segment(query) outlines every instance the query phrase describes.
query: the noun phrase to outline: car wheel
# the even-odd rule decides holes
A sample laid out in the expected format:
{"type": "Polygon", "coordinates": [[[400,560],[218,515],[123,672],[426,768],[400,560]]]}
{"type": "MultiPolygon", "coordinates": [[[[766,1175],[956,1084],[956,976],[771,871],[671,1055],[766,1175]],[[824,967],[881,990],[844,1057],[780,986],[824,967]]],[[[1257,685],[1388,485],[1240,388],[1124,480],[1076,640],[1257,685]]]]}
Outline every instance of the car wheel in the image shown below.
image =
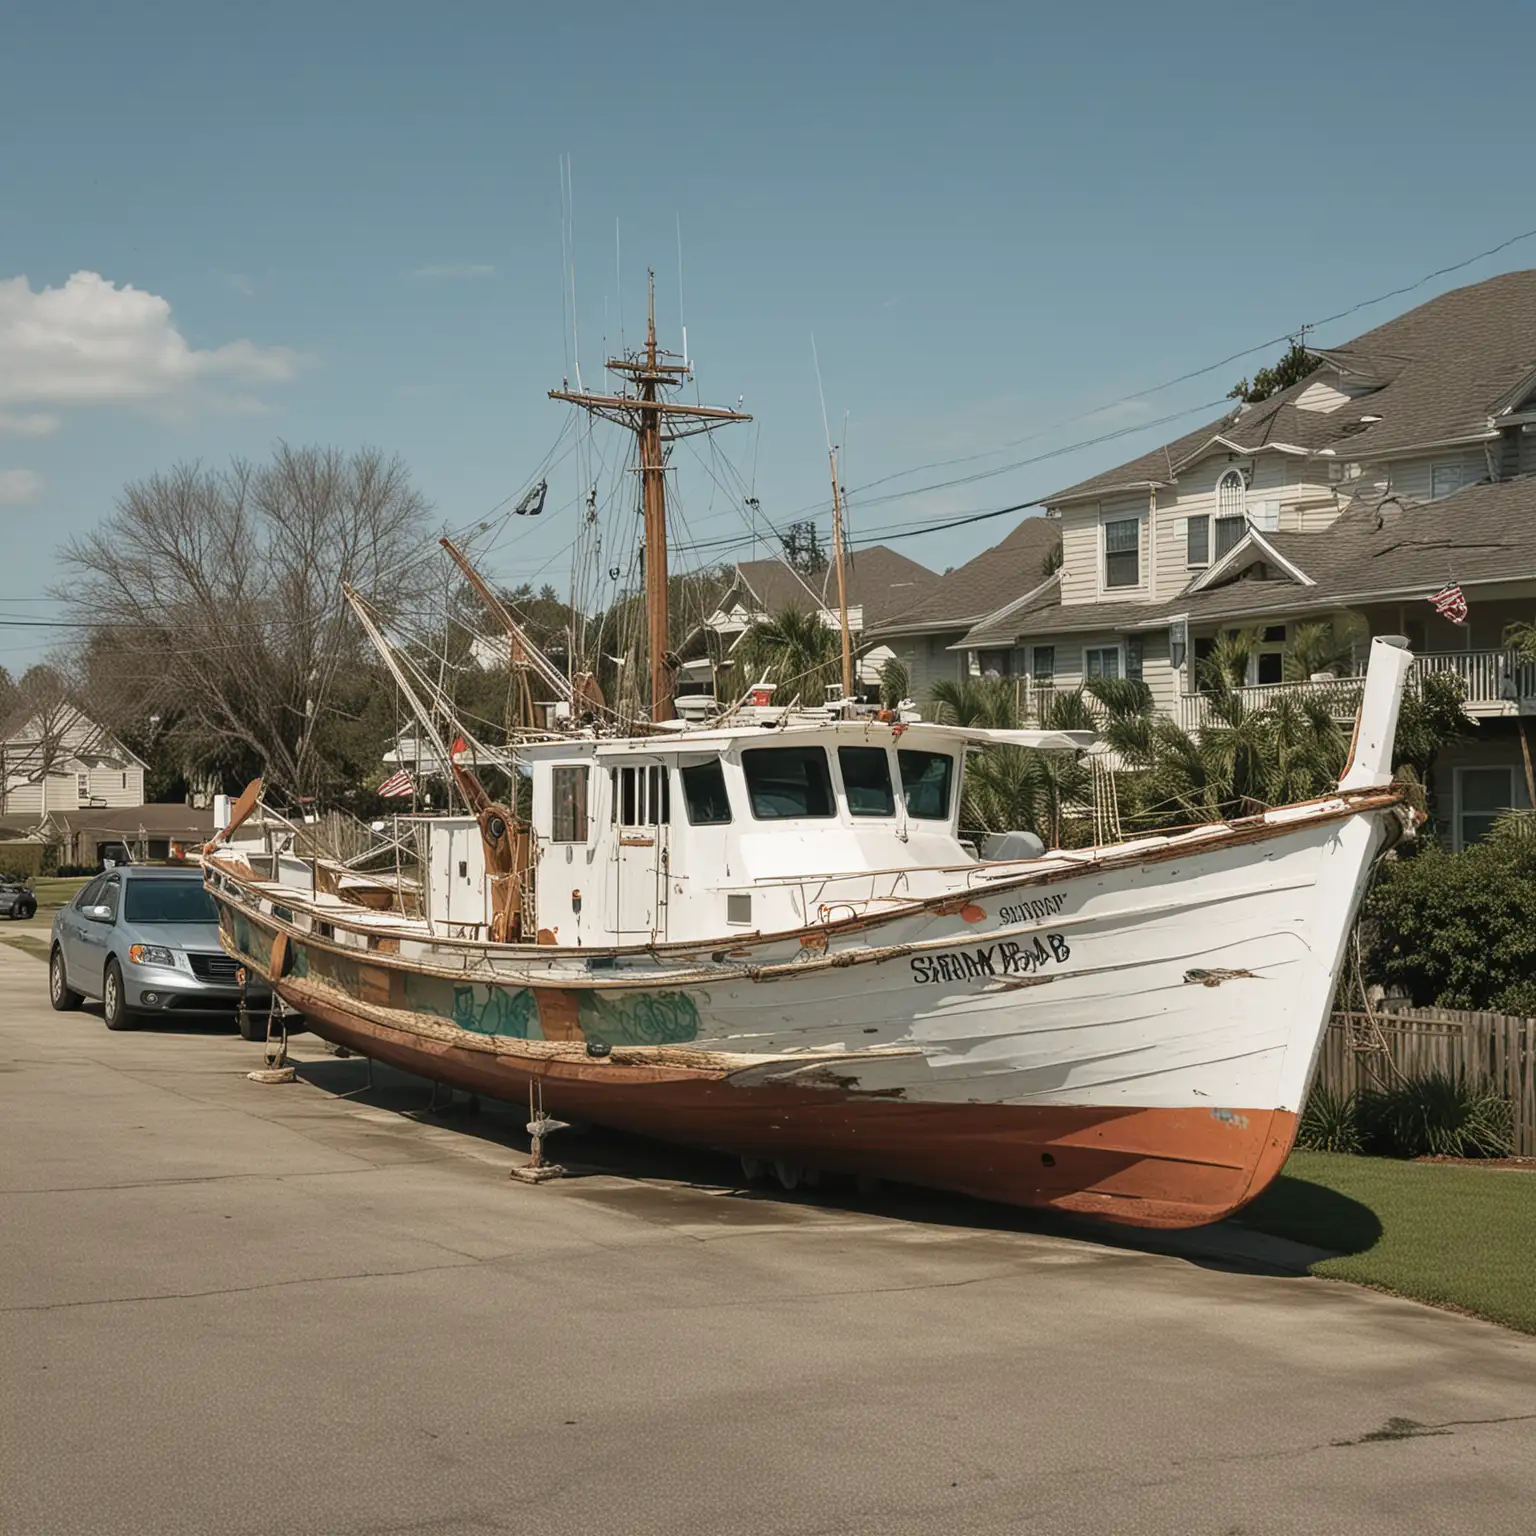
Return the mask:
{"type": "Polygon", "coordinates": [[[57,1011],[73,1011],[79,1009],[83,1000],[82,994],[68,986],[64,960],[60,947],[55,944],[50,957],[49,978],[50,1005],[57,1011]]]}
{"type": "Polygon", "coordinates": [[[123,1030],[132,1026],[134,1018],[127,1006],[122,974],[118,962],[114,959],[109,961],[105,969],[102,998],[104,1019],[108,1030],[123,1030]]]}
{"type": "Polygon", "coordinates": [[[23,920],[29,920],[35,916],[36,912],[36,906],[32,904],[23,904],[16,909],[15,916],[23,920]]]}

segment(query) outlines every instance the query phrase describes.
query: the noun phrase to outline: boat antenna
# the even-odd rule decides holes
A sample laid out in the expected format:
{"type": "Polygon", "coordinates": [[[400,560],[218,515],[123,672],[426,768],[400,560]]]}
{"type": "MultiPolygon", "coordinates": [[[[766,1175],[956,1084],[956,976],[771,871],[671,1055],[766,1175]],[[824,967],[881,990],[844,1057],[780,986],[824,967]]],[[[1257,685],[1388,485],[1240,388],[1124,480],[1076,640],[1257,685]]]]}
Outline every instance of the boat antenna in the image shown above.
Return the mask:
{"type": "Polygon", "coordinates": [[[751,421],[751,416],[742,412],[682,403],[663,398],[662,391],[678,389],[690,372],[685,360],[658,347],[655,328],[654,271],[649,273],[647,338],[643,350],[608,359],[607,368],[633,387],[633,392],[606,395],[563,389],[549,391],[549,397],[576,405],[637,434],[644,528],[646,608],[650,687],[650,717],[653,723],[673,719],[674,668],[669,648],[669,632],[665,444],[733,422],[751,421]]]}
{"type": "Polygon", "coordinates": [[[834,560],[839,602],[843,703],[845,711],[854,699],[851,635],[848,611],[844,551],[842,505],[837,464],[837,450],[831,441],[824,390],[815,339],[813,332],[811,340],[828,453],[833,499],[833,532],[834,560]]]}

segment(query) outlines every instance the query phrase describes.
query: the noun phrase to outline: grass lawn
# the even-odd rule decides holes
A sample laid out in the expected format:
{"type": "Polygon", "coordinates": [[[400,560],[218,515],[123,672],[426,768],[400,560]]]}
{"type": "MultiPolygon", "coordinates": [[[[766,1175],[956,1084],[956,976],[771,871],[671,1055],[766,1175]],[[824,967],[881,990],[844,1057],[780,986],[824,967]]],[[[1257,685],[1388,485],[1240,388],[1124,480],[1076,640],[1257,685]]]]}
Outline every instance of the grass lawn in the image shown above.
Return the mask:
{"type": "Polygon", "coordinates": [[[13,934],[0,933],[0,942],[45,962],[49,959],[49,939],[24,932],[13,934]]]}
{"type": "Polygon", "coordinates": [[[68,904],[89,880],[91,876],[41,876],[28,881],[37,897],[38,907],[37,918],[51,922],[58,909],[68,904]]]}
{"type": "Polygon", "coordinates": [[[1245,1226],[1340,1253],[1311,1267],[1315,1275],[1352,1281],[1422,1301],[1463,1310],[1526,1332],[1536,1333],[1536,1171],[1499,1170],[1302,1151],[1296,1151],[1273,1186],[1235,1219],[1245,1226]]]}

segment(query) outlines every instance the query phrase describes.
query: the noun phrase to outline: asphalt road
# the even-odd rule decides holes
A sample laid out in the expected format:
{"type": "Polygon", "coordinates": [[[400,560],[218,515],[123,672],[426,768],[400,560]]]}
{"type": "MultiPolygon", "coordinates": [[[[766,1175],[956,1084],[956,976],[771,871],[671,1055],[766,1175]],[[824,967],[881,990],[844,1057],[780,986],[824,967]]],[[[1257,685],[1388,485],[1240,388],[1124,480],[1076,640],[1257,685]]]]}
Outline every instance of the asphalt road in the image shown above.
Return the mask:
{"type": "Polygon", "coordinates": [[[1219,1231],[1200,1248],[1172,1254],[1006,1212],[923,1197],[821,1190],[791,1199],[740,1190],[727,1163],[566,1132],[552,1150],[587,1173],[535,1189],[510,1181],[519,1115],[495,1106],[426,1114],[427,1089],[397,1076],[358,1096],[364,1070],[299,1037],[300,1084],[262,1087],[243,1078],[260,1051],[217,1025],[107,1033],[96,1013],[52,1014],[40,961],[0,943],[0,1531],[67,1533],[630,1533],[1126,1533],[1529,1532],[1536,1527],[1536,1339],[1345,1286],[1264,1271],[1276,1256],[1219,1231]]]}

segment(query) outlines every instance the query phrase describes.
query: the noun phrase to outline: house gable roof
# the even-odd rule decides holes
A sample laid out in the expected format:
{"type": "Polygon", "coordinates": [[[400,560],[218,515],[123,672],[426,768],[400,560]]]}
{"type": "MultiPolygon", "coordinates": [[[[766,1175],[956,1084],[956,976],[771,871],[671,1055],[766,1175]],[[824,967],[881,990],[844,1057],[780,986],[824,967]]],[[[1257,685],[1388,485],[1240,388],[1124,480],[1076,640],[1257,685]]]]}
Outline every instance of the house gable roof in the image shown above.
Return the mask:
{"type": "Polygon", "coordinates": [[[1388,457],[1449,444],[1486,440],[1496,435],[1496,417],[1536,386],[1536,269],[1507,273],[1439,296],[1338,347],[1311,350],[1352,397],[1333,410],[1308,410],[1296,402],[1320,381],[1316,374],[1256,405],[1244,407],[1165,446],[1042,499],[1048,505],[1173,484],[1181,471],[1210,451],[1330,453],[1355,460],[1388,457]]]}
{"type": "Polygon", "coordinates": [[[920,633],[964,630],[979,619],[1035,590],[1047,576],[1047,565],[1060,546],[1060,526],[1057,520],[1037,515],[1024,518],[1002,541],[940,578],[918,605],[896,614],[880,628],[888,633],[920,633]]]}
{"type": "MultiPolygon", "coordinates": [[[[847,597],[850,605],[862,606],[865,632],[911,608],[931,592],[940,579],[936,573],[885,545],[874,545],[851,553],[846,564],[847,597]]],[[[776,612],[788,607],[836,611],[839,602],[834,568],[801,578],[779,559],[738,562],[736,569],[740,580],[763,612],[776,612]]]]}

